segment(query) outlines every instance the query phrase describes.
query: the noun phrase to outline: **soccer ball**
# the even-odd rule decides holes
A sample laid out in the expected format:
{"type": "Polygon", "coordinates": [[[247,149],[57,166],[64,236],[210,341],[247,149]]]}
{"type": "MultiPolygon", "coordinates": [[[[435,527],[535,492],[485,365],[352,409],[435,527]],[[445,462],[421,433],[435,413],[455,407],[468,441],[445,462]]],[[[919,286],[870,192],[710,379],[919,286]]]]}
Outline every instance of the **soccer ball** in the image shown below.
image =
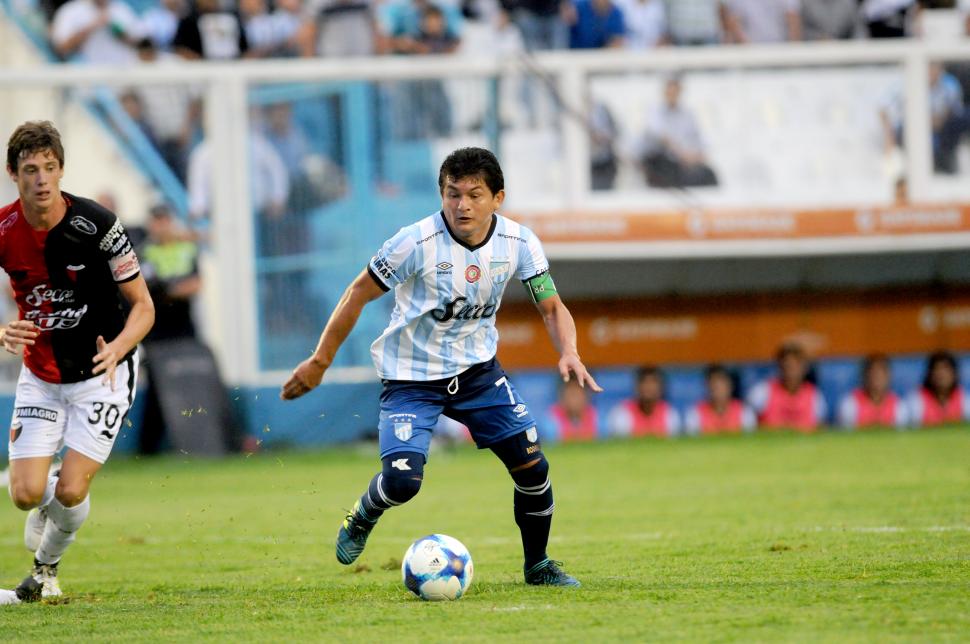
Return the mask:
{"type": "Polygon", "coordinates": [[[473,564],[471,556],[466,547],[458,540],[442,534],[432,534],[415,541],[405,553],[402,564],[402,572],[403,582],[406,588],[422,599],[430,601],[456,600],[461,598],[471,584],[473,577],[473,564]]]}

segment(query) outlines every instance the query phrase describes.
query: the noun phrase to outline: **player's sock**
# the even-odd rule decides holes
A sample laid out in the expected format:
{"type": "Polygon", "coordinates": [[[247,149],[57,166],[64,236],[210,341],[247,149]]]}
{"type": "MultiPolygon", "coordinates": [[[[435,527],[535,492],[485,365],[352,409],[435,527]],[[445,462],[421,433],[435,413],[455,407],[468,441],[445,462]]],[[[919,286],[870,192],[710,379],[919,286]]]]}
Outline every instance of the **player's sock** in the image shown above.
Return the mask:
{"type": "Polygon", "coordinates": [[[53,564],[57,563],[70,544],[74,541],[78,529],[82,526],[90,511],[90,497],[89,495],[79,504],[70,508],[63,506],[57,498],[52,499],[47,507],[48,519],[40,545],[35,554],[37,561],[42,564],[53,564]]]}
{"type": "Polygon", "coordinates": [[[383,471],[373,477],[366,491],[355,508],[357,514],[365,521],[375,523],[386,510],[405,503],[415,496],[420,489],[423,476],[424,456],[418,453],[399,452],[384,458],[383,471]]]}
{"type": "Polygon", "coordinates": [[[51,501],[54,497],[58,476],[54,475],[50,475],[47,482],[43,496],[40,503],[37,507],[40,508],[45,508],[51,501]]]}
{"type": "Polygon", "coordinates": [[[553,494],[548,472],[548,462],[544,458],[534,466],[510,473],[515,484],[514,501],[514,512],[515,520],[520,530],[525,560],[525,569],[529,569],[547,559],[546,549],[550,532],[554,507],[553,494]]]}

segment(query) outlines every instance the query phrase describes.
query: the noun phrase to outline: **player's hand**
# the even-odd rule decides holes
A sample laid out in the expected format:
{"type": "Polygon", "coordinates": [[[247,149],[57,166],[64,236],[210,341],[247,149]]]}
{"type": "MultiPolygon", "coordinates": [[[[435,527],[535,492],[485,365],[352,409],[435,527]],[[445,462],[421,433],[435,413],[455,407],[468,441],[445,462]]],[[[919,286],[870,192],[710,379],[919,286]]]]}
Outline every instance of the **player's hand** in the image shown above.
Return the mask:
{"type": "Polygon", "coordinates": [[[558,365],[560,373],[564,382],[569,382],[571,377],[570,373],[574,374],[580,386],[584,388],[588,385],[590,390],[598,393],[604,391],[595,381],[581,361],[578,355],[572,353],[568,353],[560,358],[558,365]]]}
{"type": "Polygon", "coordinates": [[[320,384],[326,370],[325,366],[314,358],[310,357],[302,362],[295,368],[290,377],[281,389],[280,397],[284,400],[291,400],[299,397],[307,393],[320,384]]]}
{"type": "Polygon", "coordinates": [[[35,344],[35,339],[39,336],[40,332],[34,323],[28,320],[18,320],[12,322],[4,329],[3,338],[3,345],[5,350],[12,354],[19,355],[25,346],[31,346],[35,344]]]}
{"type": "Polygon", "coordinates": [[[112,391],[115,391],[115,374],[118,361],[121,356],[120,352],[114,348],[112,344],[106,343],[103,337],[99,335],[96,341],[96,345],[98,352],[93,359],[95,366],[92,373],[97,374],[104,373],[102,380],[102,384],[109,384],[112,391]]]}

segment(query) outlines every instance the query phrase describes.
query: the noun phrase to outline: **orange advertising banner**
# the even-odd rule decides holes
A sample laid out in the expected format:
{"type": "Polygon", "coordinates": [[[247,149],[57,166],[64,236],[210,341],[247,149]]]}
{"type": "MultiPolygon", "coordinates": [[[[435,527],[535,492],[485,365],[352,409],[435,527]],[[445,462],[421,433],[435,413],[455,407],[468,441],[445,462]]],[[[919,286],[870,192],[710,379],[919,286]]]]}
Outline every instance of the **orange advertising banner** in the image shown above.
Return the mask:
{"type": "MultiPolygon", "coordinates": [[[[780,342],[799,339],[815,356],[861,355],[872,352],[899,353],[920,353],[942,348],[959,351],[970,350],[970,289],[948,289],[938,292],[919,290],[867,293],[765,295],[694,298],[669,298],[574,302],[567,303],[576,321],[580,353],[588,367],[653,363],[666,364],[771,360],[780,342]]],[[[558,358],[546,335],[542,321],[531,304],[504,304],[498,316],[499,357],[506,368],[551,368],[558,358]]]]}
{"type": "Polygon", "coordinates": [[[878,208],[852,208],[821,210],[781,209],[710,210],[701,208],[672,211],[632,213],[612,212],[561,212],[534,214],[510,213],[511,217],[528,226],[546,243],[599,242],[638,242],[758,239],[797,239],[843,237],[899,236],[954,232],[970,232],[970,206],[961,204],[907,205],[878,208]]]}

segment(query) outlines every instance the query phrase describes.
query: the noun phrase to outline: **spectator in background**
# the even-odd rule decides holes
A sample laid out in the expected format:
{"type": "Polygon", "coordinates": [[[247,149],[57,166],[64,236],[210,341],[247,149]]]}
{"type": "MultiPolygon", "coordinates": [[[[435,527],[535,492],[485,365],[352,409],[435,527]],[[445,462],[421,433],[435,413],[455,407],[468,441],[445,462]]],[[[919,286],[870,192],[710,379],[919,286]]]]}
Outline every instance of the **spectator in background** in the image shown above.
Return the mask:
{"type": "Polygon", "coordinates": [[[59,8],[55,14],[51,28],[51,42],[56,53],[64,59],[76,56],[80,61],[95,64],[124,64],[136,62],[134,46],[143,36],[142,27],[138,17],[128,4],[122,0],[71,0],[59,8]]]}
{"type": "Polygon", "coordinates": [[[595,439],[599,432],[597,411],[591,403],[588,390],[580,385],[577,379],[573,378],[559,386],[558,395],[558,401],[549,408],[549,428],[553,432],[549,439],[563,441],[586,441],[595,439]]]}
{"type": "Polygon", "coordinates": [[[858,22],[859,6],[858,0],[801,0],[801,17],[804,39],[808,41],[850,39],[854,37],[858,22]]]}
{"type": "Polygon", "coordinates": [[[910,25],[913,24],[920,9],[918,0],[861,0],[861,11],[862,17],[871,38],[899,38],[911,35],[912,29],[910,25]]]}
{"type": "Polygon", "coordinates": [[[704,434],[733,434],[754,431],[758,422],[752,409],[736,397],[735,384],[731,374],[720,364],[712,364],[704,371],[707,389],[707,399],[696,404],[688,411],[685,421],[686,432],[693,435],[704,434]]]}
{"type": "Polygon", "coordinates": [[[877,427],[905,427],[908,421],[908,414],[905,403],[890,389],[891,377],[889,358],[882,354],[873,354],[865,358],[862,365],[863,385],[848,394],[840,401],[838,413],[838,424],[844,428],[857,429],[877,427]]]}
{"type": "Polygon", "coordinates": [[[664,85],[664,103],[655,110],[648,120],[647,131],[641,144],[641,160],[647,184],[652,187],[685,187],[718,185],[717,177],[707,162],[702,138],[693,114],[681,104],[682,80],[678,74],[667,79],[664,85]]]}
{"type": "Polygon", "coordinates": [[[295,20],[287,20],[286,17],[291,15],[285,10],[278,10],[271,14],[268,9],[266,0],[240,0],[239,5],[240,15],[243,23],[249,48],[248,56],[254,58],[286,57],[293,54],[296,50],[297,32],[300,24],[295,20]]]}
{"type": "Polygon", "coordinates": [[[739,44],[750,43],[774,43],[802,40],[802,32],[801,15],[799,9],[799,0],[724,0],[724,22],[727,41],[739,44]]]}
{"type": "Polygon", "coordinates": [[[170,51],[180,21],[188,12],[188,0],[162,0],[157,4],[151,6],[141,15],[141,23],[143,35],[151,40],[160,51],[170,51]]]}
{"type": "Polygon", "coordinates": [[[809,361],[801,345],[788,343],[781,346],[777,354],[778,376],[757,384],[748,395],[748,403],[757,413],[760,427],[771,429],[792,429],[802,432],[814,432],[822,425],[827,414],[827,405],[825,399],[814,384],[808,380],[809,368],[809,361]]]}
{"type": "Polygon", "coordinates": [[[623,13],[619,7],[610,0],[578,0],[575,4],[575,16],[570,27],[570,49],[587,49],[618,48],[623,47],[626,30],[623,13]]]}
{"type": "Polygon", "coordinates": [[[157,149],[159,146],[155,133],[146,119],[144,106],[139,94],[133,90],[126,90],[119,97],[119,101],[124,111],[128,117],[139,129],[151,145],[157,149]]]}
{"type": "Polygon", "coordinates": [[[666,44],[667,32],[666,12],[663,0],[619,0],[618,5],[622,12],[626,29],[625,42],[626,48],[637,51],[644,51],[666,44]]]}
{"type": "Polygon", "coordinates": [[[571,0],[505,0],[502,5],[510,10],[514,21],[521,30],[526,48],[530,52],[547,50],[566,49],[569,44],[569,31],[567,20],[571,21],[575,14],[571,0]]]}
{"type": "Polygon", "coordinates": [[[608,107],[603,102],[593,102],[588,119],[588,125],[590,137],[591,175],[591,190],[611,190],[614,186],[618,165],[618,160],[615,148],[618,130],[614,117],[608,107]]]}
{"type": "MultiPolygon", "coordinates": [[[[141,98],[145,119],[155,136],[160,154],[176,176],[182,181],[186,182],[188,154],[193,145],[201,136],[202,111],[201,88],[169,83],[160,85],[142,85],[135,90],[141,98]]],[[[137,46],[138,57],[142,64],[167,66],[183,64],[182,58],[170,52],[159,51],[151,39],[145,38],[137,46]]]]}
{"type": "Polygon", "coordinates": [[[925,377],[922,387],[910,394],[907,401],[909,406],[910,421],[914,426],[927,427],[950,423],[957,423],[970,420],[970,399],[960,383],[956,360],[951,353],[944,351],[937,351],[928,358],[925,377]]]}
{"type": "Polygon", "coordinates": [[[170,207],[161,203],[150,210],[147,228],[147,237],[140,250],[139,256],[142,260],[142,272],[146,279],[156,307],[156,324],[146,338],[146,342],[197,336],[192,316],[192,301],[201,289],[201,281],[198,271],[198,247],[181,228],[170,207]]]}
{"type": "Polygon", "coordinates": [[[713,45],[721,42],[723,21],[722,6],[722,0],[665,0],[668,32],[670,41],[676,46],[713,45]]]}
{"type": "Polygon", "coordinates": [[[664,399],[664,376],[656,366],[648,365],[638,369],[636,379],[636,397],[621,402],[609,412],[607,419],[607,429],[611,436],[675,436],[681,431],[681,418],[677,410],[664,399]]]}
{"type": "Polygon", "coordinates": [[[248,43],[244,27],[238,14],[234,11],[224,10],[218,0],[196,0],[194,9],[180,21],[172,44],[176,53],[189,60],[232,60],[241,58],[248,52],[248,43]]]}
{"type": "Polygon", "coordinates": [[[309,0],[306,4],[299,36],[301,51],[304,56],[343,57],[370,56],[378,51],[378,35],[371,0],[309,0]]]}

